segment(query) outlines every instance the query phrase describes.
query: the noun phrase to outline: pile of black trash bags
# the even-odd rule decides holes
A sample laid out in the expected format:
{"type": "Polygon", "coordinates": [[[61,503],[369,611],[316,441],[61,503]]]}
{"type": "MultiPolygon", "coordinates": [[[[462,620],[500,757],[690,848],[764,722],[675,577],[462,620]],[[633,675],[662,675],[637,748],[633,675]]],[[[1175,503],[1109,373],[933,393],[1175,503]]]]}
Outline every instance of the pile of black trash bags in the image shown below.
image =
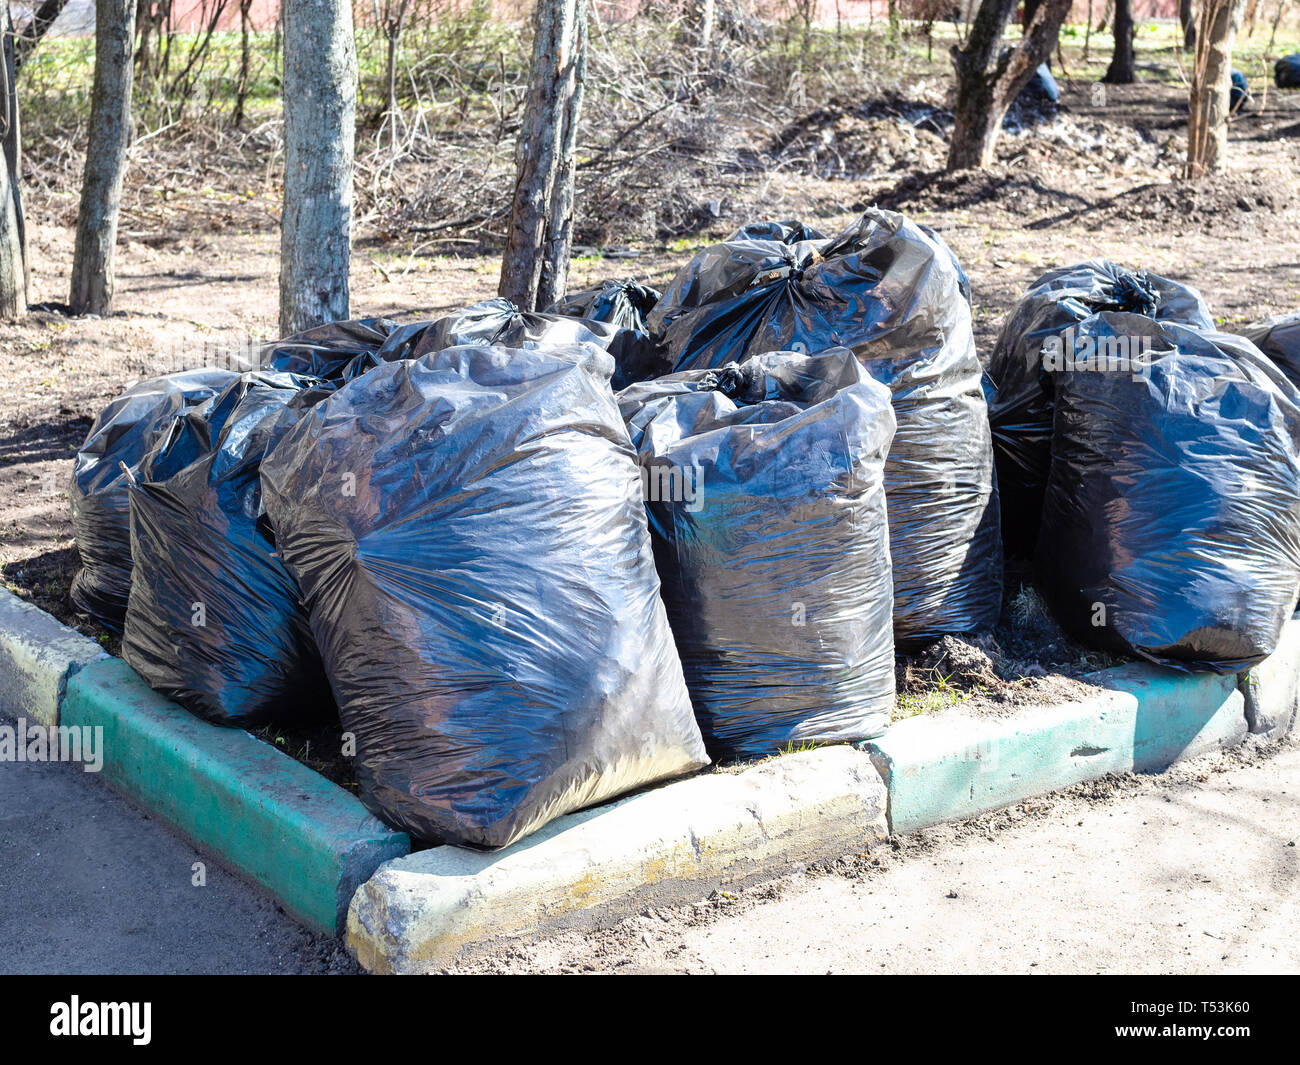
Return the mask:
{"type": "Polygon", "coordinates": [[[1236,669],[1269,652],[1300,585],[1297,390],[1249,341],[1216,333],[1199,296],[1171,282],[1096,262],[1046,276],[1008,322],[986,377],[974,351],[968,279],[939,236],[893,212],[871,210],[833,237],[796,222],[750,224],[688,262],[662,294],[631,281],[611,281],[535,313],[493,299],[428,322],[337,322],[268,345],[251,371],[198,370],[139,384],[104,409],[77,458],[72,495],[83,566],[72,593],[79,607],[122,632],[123,656],[151,686],[210,722],[241,727],[337,722],[354,738],[360,795],[371,811],[423,841],[503,848],[560,815],[722,761],[880,735],[894,707],[894,653],[995,624],[1002,601],[1003,525],[1021,548],[1037,543],[1041,579],[1064,623],[1089,642],[1191,668],[1236,669]],[[1140,335],[1153,353],[1142,374],[1078,374],[1043,360],[1045,341],[1066,334],[1100,343],[1140,335]]]}
{"type": "Polygon", "coordinates": [[[1295,321],[1250,326],[1254,340],[1219,332],[1197,292],[1167,279],[1096,260],[1047,273],[1033,285],[1003,327],[989,364],[989,398],[1007,554],[1032,558],[1037,582],[1063,628],[1085,644],[1183,669],[1236,673],[1271,654],[1300,594],[1300,393],[1287,375],[1286,347],[1297,360],[1295,321]]]}

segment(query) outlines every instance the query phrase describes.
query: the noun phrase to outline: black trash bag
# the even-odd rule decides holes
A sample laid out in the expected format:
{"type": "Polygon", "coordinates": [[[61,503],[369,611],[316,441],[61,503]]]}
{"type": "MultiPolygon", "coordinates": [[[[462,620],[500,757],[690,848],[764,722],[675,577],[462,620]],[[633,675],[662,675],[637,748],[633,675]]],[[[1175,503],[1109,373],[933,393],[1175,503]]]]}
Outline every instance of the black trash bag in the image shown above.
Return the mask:
{"type": "Polygon", "coordinates": [[[227,370],[209,368],[176,373],[137,383],[103,409],[76,455],[70,493],[77,549],[82,563],[70,587],[73,604],[116,633],[121,631],[130,589],[131,569],[128,480],[123,464],[133,477],[139,464],[178,413],[213,397],[238,376],[227,370]]]}
{"type": "Polygon", "coordinates": [[[1268,318],[1243,327],[1239,333],[1253,343],[1280,368],[1292,383],[1300,387],[1300,311],[1268,318]]]}
{"type": "MultiPolygon", "coordinates": [[[[885,470],[893,558],[895,642],[904,650],[923,646],[945,634],[968,632],[994,623],[1000,611],[1002,560],[988,418],[962,274],[951,251],[934,235],[894,212],[870,210],[835,238],[783,241],[742,237],[706,249],[680,272],[650,317],[649,326],[663,338],[677,371],[712,368],[772,351],[789,350],[817,353],[839,345],[853,350],[870,376],[891,389],[897,430],[885,470]]],[[[806,239],[811,230],[785,222],[791,235],[806,239]]]]}
{"type": "Polygon", "coordinates": [[[1236,672],[1255,664],[1275,650],[1284,622],[1293,614],[1300,589],[1300,393],[1247,340],[1132,314],[1103,313],[1079,323],[1079,334],[1130,356],[1115,362],[1058,374],[1052,460],[1036,557],[1039,586],[1061,625],[1082,642],[1185,670],[1236,672]],[[1134,371],[1132,354],[1146,343],[1151,346],[1134,371]]]}
{"type": "Polygon", "coordinates": [[[1300,53],[1295,53],[1279,59],[1275,64],[1275,83],[1278,88],[1300,88],[1300,53]]]}
{"type": "Polygon", "coordinates": [[[252,728],[263,725],[325,722],[337,716],[297,586],[278,557],[262,515],[259,471],[264,456],[301,415],[290,405],[297,392],[311,382],[296,375],[254,372],[243,374],[214,399],[174,420],[168,432],[141,465],[138,480],[131,488],[131,535],[134,564],[122,646],[123,657],[153,689],[214,724],[252,728]]]}
{"type": "Polygon", "coordinates": [[[1053,105],[1059,103],[1060,95],[1059,87],[1047,64],[1042,62],[1036,69],[1017,96],[1017,103],[1025,103],[1038,106],[1049,104],[1053,105]]]}
{"type": "Polygon", "coordinates": [[[580,321],[563,315],[521,310],[508,300],[499,297],[480,302],[429,323],[417,342],[410,346],[408,358],[418,358],[450,347],[469,344],[494,345],[516,349],[527,347],[568,348],[575,344],[592,343],[607,351],[619,330],[613,325],[589,320],[580,321]]]}
{"type": "Polygon", "coordinates": [[[707,762],[659,592],[635,459],[609,385],[611,357],[591,344],[549,351],[472,344],[377,368],[315,407],[262,465],[267,507],[282,555],[301,586],[345,730],[355,734],[361,797],[373,812],[420,839],[490,848],[507,846],[558,816],[638,787],[693,771],[707,762]]]}
{"type": "Polygon", "coordinates": [[[616,392],[634,383],[662,375],[670,369],[646,324],[646,317],[661,297],[658,291],[629,279],[606,280],[594,288],[571,294],[549,308],[549,313],[612,325],[622,331],[607,348],[615,361],[615,369],[610,385],[616,392]]]}
{"type": "Polygon", "coordinates": [[[314,377],[329,383],[340,384],[379,362],[378,353],[388,339],[400,326],[386,318],[365,318],[324,324],[267,345],[262,350],[259,361],[261,367],[274,371],[314,377]]]}
{"type": "Polygon", "coordinates": [[[1239,110],[1252,99],[1247,79],[1243,72],[1233,69],[1230,75],[1231,80],[1230,89],[1230,110],[1233,114],[1239,110]]]}
{"type": "Polygon", "coordinates": [[[1066,330],[1099,311],[1114,311],[1142,314],[1163,321],[1176,321],[1201,329],[1214,329],[1213,321],[1199,293],[1188,287],[1145,271],[1131,271],[1105,260],[1093,260],[1049,271],[1033,283],[1003,326],[988,364],[988,373],[993,385],[989,406],[1002,515],[1002,534],[1007,556],[1032,558],[1039,527],[1043,492],[1051,456],[1053,397],[1051,373],[1043,361],[1044,346],[1057,337],[1063,342],[1066,330]]]}
{"type": "Polygon", "coordinates": [[[640,457],[656,563],[691,698],[709,753],[718,760],[773,755],[791,744],[855,741],[879,735],[888,726],[894,698],[893,597],[883,471],[895,424],[889,390],[870,378],[850,350],[838,349],[817,356],[774,352],[715,370],[688,371],[630,387],[617,397],[640,457]]]}

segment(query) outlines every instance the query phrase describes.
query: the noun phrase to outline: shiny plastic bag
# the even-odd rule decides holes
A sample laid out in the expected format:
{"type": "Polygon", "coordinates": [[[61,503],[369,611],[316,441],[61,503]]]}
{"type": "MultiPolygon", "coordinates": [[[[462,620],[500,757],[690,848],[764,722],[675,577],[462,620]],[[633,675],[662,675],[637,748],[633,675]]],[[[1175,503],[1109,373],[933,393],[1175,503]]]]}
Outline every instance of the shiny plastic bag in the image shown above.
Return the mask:
{"type": "Polygon", "coordinates": [[[259,360],[260,365],[268,370],[309,376],[334,384],[341,384],[382,360],[379,354],[392,334],[400,328],[397,323],[385,318],[368,318],[327,323],[267,345],[263,348],[259,360]]]}
{"type": "Polygon", "coordinates": [[[70,588],[73,603],[109,629],[120,632],[130,589],[131,568],[128,479],[174,418],[190,406],[204,402],[226,387],[237,375],[231,371],[209,368],[168,375],[137,383],[103,409],[77,453],[70,488],[73,522],[81,565],[70,588]]]}
{"type": "Polygon", "coordinates": [[[649,332],[645,319],[662,295],[658,291],[629,279],[606,280],[597,287],[571,294],[551,307],[549,313],[609,324],[622,331],[607,347],[615,361],[615,369],[610,385],[617,391],[634,383],[662,375],[670,370],[658,345],[649,332]]]}
{"type": "Polygon", "coordinates": [[[141,464],[137,482],[131,486],[131,539],[134,567],[122,645],[123,657],[152,688],[212,723],[250,728],[262,725],[327,721],[337,716],[296,585],[279,558],[261,515],[260,465],[265,455],[299,416],[291,401],[309,381],[293,374],[245,373],[217,397],[174,420],[167,434],[141,464]]]}
{"type": "Polygon", "coordinates": [[[1279,88],[1300,88],[1300,53],[1294,53],[1276,60],[1274,68],[1274,75],[1275,85],[1279,88]]]}
{"type": "Polygon", "coordinates": [[[267,508],[283,558],[300,583],[345,730],[355,734],[361,797],[376,814],[420,839],[485,847],[505,847],[559,815],[698,768],[707,762],[659,592],[634,455],[608,383],[613,360],[592,344],[547,351],[471,344],[373,369],[317,406],[289,433],[262,466],[267,508]]]}
{"type": "Polygon", "coordinates": [[[630,387],[618,399],[640,457],[657,568],[693,705],[710,754],[719,760],[769,755],[795,744],[854,741],[879,735],[888,725],[894,701],[893,600],[883,468],[895,425],[888,390],[869,378],[851,351],[840,349],[814,356],[777,352],[713,370],[688,371],[630,387]]]}
{"type": "Polygon", "coordinates": [[[1052,376],[1042,359],[1044,345],[1096,312],[1111,311],[1141,314],[1163,321],[1175,321],[1203,329],[1214,329],[1208,309],[1194,289],[1144,271],[1131,271],[1105,260],[1092,260],[1050,271],[1035,281],[1004,324],[989,361],[988,374],[994,388],[988,401],[1002,513],[1002,536],[1008,556],[1032,557],[1038,529],[1051,451],[1053,399],[1052,376]]]}
{"type": "Polygon", "coordinates": [[[1247,340],[1132,314],[1103,313],[1080,322],[1077,331],[1100,351],[1133,353],[1141,344],[1151,345],[1142,365],[1101,363],[1057,374],[1053,450],[1036,558],[1039,585],[1061,625],[1082,642],[1182,669],[1237,672],[1271,654],[1300,594],[1300,393],[1247,340]]]}
{"type": "Polygon", "coordinates": [[[1240,334],[1253,343],[1278,366],[1293,384],[1300,386],[1300,311],[1264,319],[1241,328],[1240,334]]]}
{"type": "Polygon", "coordinates": [[[676,370],[712,368],[780,349],[817,353],[839,345],[853,350],[870,376],[891,390],[897,429],[885,470],[893,562],[895,640],[903,650],[921,646],[944,634],[972,631],[995,622],[1001,607],[1002,558],[988,418],[962,273],[949,249],[932,233],[894,212],[871,210],[833,239],[825,240],[800,223],[759,223],[740,230],[733,239],[700,252],[677,276],[649,318],[649,326],[662,336],[676,370]]]}

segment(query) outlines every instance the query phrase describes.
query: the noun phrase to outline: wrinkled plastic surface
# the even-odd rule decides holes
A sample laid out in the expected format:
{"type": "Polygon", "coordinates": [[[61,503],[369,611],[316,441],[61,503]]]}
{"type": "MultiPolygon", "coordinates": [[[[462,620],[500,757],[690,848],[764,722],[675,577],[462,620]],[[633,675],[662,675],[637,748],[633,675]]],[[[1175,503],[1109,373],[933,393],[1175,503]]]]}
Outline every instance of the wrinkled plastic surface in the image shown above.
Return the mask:
{"type": "Polygon", "coordinates": [[[971,631],[992,623],[1000,612],[1002,560],[988,418],[962,273],[952,253],[937,237],[894,212],[871,210],[830,241],[798,223],[764,223],[741,230],[735,238],[702,251],[677,276],[649,318],[649,326],[662,336],[676,370],[713,368],[781,349],[817,353],[839,345],[853,350],[870,376],[891,390],[897,430],[885,468],[893,563],[895,640],[903,649],[912,649],[945,634],[971,631]]]}
{"type": "Polygon", "coordinates": [[[212,723],[242,727],[326,721],[336,714],[298,590],[259,519],[262,511],[259,474],[262,457],[300,416],[290,403],[309,380],[290,374],[245,373],[217,397],[174,420],[168,432],[141,465],[138,483],[131,487],[131,546],[135,561],[122,645],[123,657],[151,687],[212,723]]]}
{"type": "Polygon", "coordinates": [[[792,744],[853,741],[879,735],[888,725],[894,698],[892,587],[883,469],[895,425],[888,390],[868,377],[852,353],[843,349],[822,355],[770,354],[714,370],[689,371],[631,387],[618,397],[640,457],[657,568],[691,697],[710,755],[721,760],[774,754],[792,744]]]}
{"type": "Polygon", "coordinates": [[[662,375],[668,370],[658,346],[648,331],[646,317],[662,295],[657,290],[628,279],[606,280],[597,287],[571,294],[551,307],[550,313],[609,324],[622,330],[607,347],[616,363],[610,386],[618,391],[634,383],[662,375]]]}
{"type": "Polygon", "coordinates": [[[216,395],[238,375],[226,370],[202,369],[168,375],[137,383],[103,409],[76,455],[70,493],[75,534],[81,565],[72,583],[71,597],[75,605],[112,630],[120,633],[130,590],[131,568],[128,480],[123,464],[133,477],[140,463],[177,414],[216,395]]]}
{"type": "Polygon", "coordinates": [[[555,351],[470,345],[379,367],[320,403],[287,435],[262,466],[266,503],[283,557],[302,588],[345,731],[355,734],[361,797],[373,812],[420,839],[485,847],[504,847],[562,814],[707,763],[659,591],[634,454],[608,384],[613,360],[591,344],[555,351]]]}
{"type": "Polygon", "coordinates": [[[1300,88],[1300,52],[1283,57],[1275,62],[1275,83],[1278,88],[1300,88]]]}
{"type": "Polygon", "coordinates": [[[314,377],[331,384],[342,384],[364,370],[377,364],[378,354],[393,333],[400,328],[397,323],[385,318],[369,318],[328,323],[299,333],[266,346],[261,353],[260,364],[270,370],[314,377]]]}
{"type": "Polygon", "coordinates": [[[988,374],[993,386],[988,403],[1002,512],[1002,536],[1008,556],[1032,557],[1038,532],[1044,487],[1050,462],[1053,412],[1052,376],[1041,359],[1045,343],[1097,312],[1112,311],[1141,314],[1163,321],[1176,321],[1207,330],[1214,327],[1208,310],[1196,290],[1144,271],[1131,271],[1105,260],[1091,260],[1045,273],[1030,288],[1004,324],[989,361],[988,374]]]}
{"type": "Polygon", "coordinates": [[[1247,340],[1134,315],[1104,313],[1080,323],[1079,333],[1095,338],[1150,337],[1149,367],[1142,373],[1077,370],[1057,375],[1053,455],[1036,558],[1039,585],[1061,624],[1081,641],[1181,669],[1235,672],[1255,664],[1275,649],[1284,623],[1295,609],[1300,579],[1300,393],[1247,340]]]}
{"type": "Polygon", "coordinates": [[[1239,332],[1254,344],[1278,366],[1292,383],[1300,387],[1300,311],[1268,318],[1243,327],[1239,332]]]}

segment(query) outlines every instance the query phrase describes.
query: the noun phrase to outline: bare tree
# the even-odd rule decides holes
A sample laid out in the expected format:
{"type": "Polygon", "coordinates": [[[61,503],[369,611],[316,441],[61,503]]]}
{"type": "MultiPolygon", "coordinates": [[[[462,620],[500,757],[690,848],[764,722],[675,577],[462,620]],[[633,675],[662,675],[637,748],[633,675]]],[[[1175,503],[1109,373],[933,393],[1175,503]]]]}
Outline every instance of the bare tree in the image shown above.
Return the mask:
{"type": "Polygon", "coordinates": [[[586,64],[587,0],[541,0],[537,3],[530,89],[517,146],[517,177],[498,293],[525,309],[542,308],[565,294],[572,236],[576,139],[581,107],[586,64]]]}
{"type": "Polygon", "coordinates": [[[963,48],[954,45],[951,52],[957,78],[957,97],[947,165],[948,170],[988,167],[993,161],[996,142],[1006,110],[1040,65],[1051,55],[1072,0],[1040,0],[1019,41],[1013,48],[1002,50],[1003,34],[1017,8],[1018,0],[982,0],[963,48]]]}
{"type": "Polygon", "coordinates": [[[1179,0],[1178,9],[1179,22],[1184,34],[1184,47],[1189,50],[1195,47],[1196,35],[1195,21],[1193,10],[1192,0],[1179,0]]]}
{"type": "Polygon", "coordinates": [[[23,33],[15,37],[15,70],[19,69],[34,50],[49,29],[58,18],[66,5],[67,0],[44,0],[34,12],[23,33]]]}
{"type": "Polygon", "coordinates": [[[357,80],[358,75],[350,0],[286,0],[281,11],[284,23],[284,73],[285,179],[281,242],[280,329],[285,336],[326,322],[348,318],[357,80]]]}
{"type": "Polygon", "coordinates": [[[696,64],[707,67],[713,58],[717,17],[716,0],[688,0],[686,13],[687,45],[696,51],[696,64]]]}
{"type": "Polygon", "coordinates": [[[383,29],[387,42],[386,69],[386,112],[385,119],[388,125],[390,151],[396,155],[398,140],[397,68],[401,36],[404,28],[409,0],[388,0],[385,7],[383,22],[383,29]]]}
{"type": "Polygon", "coordinates": [[[74,314],[110,315],[114,290],[114,258],[121,193],[131,133],[131,101],[133,82],[133,40],[136,0],[96,0],[95,61],[89,131],[72,269],[70,305],[74,314]]]}
{"type": "Polygon", "coordinates": [[[1131,0],[1115,0],[1115,12],[1113,34],[1115,43],[1111,61],[1102,81],[1112,84],[1132,84],[1135,80],[1135,54],[1134,45],[1136,26],[1133,18],[1131,0]]]}
{"type": "Polygon", "coordinates": [[[1201,0],[1196,49],[1189,90],[1188,150],[1186,176],[1194,179],[1225,168],[1227,150],[1227,121],[1230,110],[1231,58],[1235,34],[1240,24],[1245,0],[1201,0]]]}
{"type": "Polygon", "coordinates": [[[21,147],[19,114],[15,84],[15,55],[12,16],[6,4],[2,39],[0,46],[0,152],[4,159],[0,160],[0,317],[8,319],[20,317],[26,313],[28,287],[25,225],[21,195],[21,147]]]}

